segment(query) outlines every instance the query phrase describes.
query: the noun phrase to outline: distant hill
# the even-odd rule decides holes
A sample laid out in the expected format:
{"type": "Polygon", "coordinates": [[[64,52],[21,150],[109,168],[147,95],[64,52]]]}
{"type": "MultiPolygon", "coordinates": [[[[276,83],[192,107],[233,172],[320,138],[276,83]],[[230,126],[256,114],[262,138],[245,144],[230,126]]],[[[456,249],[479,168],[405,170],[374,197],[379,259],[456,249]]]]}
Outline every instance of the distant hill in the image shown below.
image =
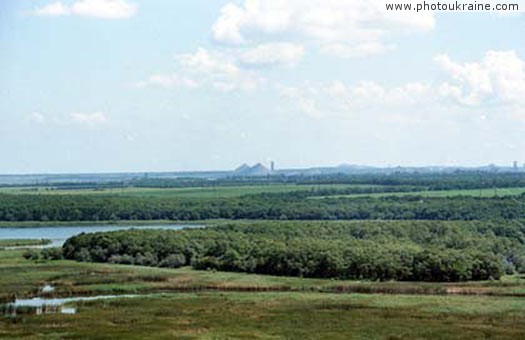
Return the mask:
{"type": "Polygon", "coordinates": [[[244,163],[238,167],[233,171],[236,173],[244,173],[250,171],[251,167],[245,163],[244,163]]]}
{"type": "Polygon", "coordinates": [[[234,170],[208,171],[159,172],[104,173],[48,174],[0,174],[0,185],[51,185],[57,183],[101,183],[122,182],[146,179],[174,179],[189,178],[207,180],[213,180],[232,177],[260,177],[269,175],[286,176],[318,176],[339,174],[348,175],[371,174],[382,174],[387,175],[395,173],[452,173],[458,171],[470,171],[484,173],[502,173],[506,172],[519,173],[525,173],[525,165],[519,167],[501,166],[490,164],[486,166],[474,167],[448,166],[433,166],[411,167],[398,166],[386,167],[376,167],[353,164],[341,164],[337,166],[279,169],[272,172],[260,162],[252,166],[242,164],[234,170]]]}
{"type": "Polygon", "coordinates": [[[253,166],[250,167],[249,165],[245,164],[243,164],[235,169],[233,175],[236,176],[265,176],[269,174],[270,174],[270,170],[266,167],[260,163],[258,163],[253,166]]]}

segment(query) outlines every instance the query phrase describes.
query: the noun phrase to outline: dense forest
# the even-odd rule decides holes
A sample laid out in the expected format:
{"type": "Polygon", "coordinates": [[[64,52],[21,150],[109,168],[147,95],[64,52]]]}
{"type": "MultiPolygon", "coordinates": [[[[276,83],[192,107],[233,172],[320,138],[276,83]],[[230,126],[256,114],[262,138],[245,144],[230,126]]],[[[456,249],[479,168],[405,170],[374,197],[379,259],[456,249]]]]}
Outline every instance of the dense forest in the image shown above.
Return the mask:
{"type": "Polygon", "coordinates": [[[69,259],[88,261],[168,267],[192,266],[197,269],[209,269],[278,275],[349,279],[430,281],[456,281],[498,279],[503,273],[525,272],[525,227],[520,222],[462,222],[404,221],[290,222],[283,221],[228,224],[204,229],[191,229],[176,231],[161,230],[149,231],[133,230],[104,233],[83,234],[70,238],[63,247],[64,256],[69,259]]]}
{"type": "Polygon", "coordinates": [[[232,198],[211,198],[188,199],[167,197],[113,196],[79,195],[20,195],[0,194],[0,221],[89,221],[112,220],[160,220],[250,219],[311,220],[349,220],[354,219],[411,220],[453,220],[514,219],[525,218],[525,195],[483,198],[462,196],[451,197],[389,196],[375,198],[369,197],[338,197],[319,199],[310,199],[307,193],[301,192],[260,194],[232,198]]]}

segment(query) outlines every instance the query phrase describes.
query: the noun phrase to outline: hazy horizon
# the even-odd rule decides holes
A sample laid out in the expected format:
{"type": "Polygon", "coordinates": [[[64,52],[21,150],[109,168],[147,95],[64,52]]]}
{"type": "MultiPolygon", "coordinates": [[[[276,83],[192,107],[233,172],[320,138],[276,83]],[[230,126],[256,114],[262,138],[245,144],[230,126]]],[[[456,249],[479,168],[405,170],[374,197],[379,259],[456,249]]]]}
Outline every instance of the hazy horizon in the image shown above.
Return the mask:
{"type": "MultiPolygon", "coordinates": [[[[514,164],[498,164],[492,163],[475,165],[455,164],[457,165],[435,164],[416,164],[412,165],[394,164],[381,165],[381,164],[374,165],[366,164],[344,163],[340,163],[338,164],[321,164],[306,166],[293,166],[278,167],[278,163],[276,166],[275,171],[286,170],[300,170],[320,168],[335,168],[341,166],[348,166],[367,167],[381,169],[398,168],[432,168],[436,167],[441,168],[453,168],[476,169],[482,167],[494,166],[498,168],[512,168],[514,164]]],[[[106,171],[101,170],[89,172],[85,171],[67,172],[34,172],[0,173],[1,176],[46,175],[79,175],[98,174],[143,173],[180,173],[203,172],[228,172],[233,171],[239,166],[246,164],[250,166],[261,164],[270,169],[270,163],[262,162],[249,163],[245,162],[229,168],[205,169],[187,169],[183,170],[173,169],[154,171],[145,169],[145,170],[106,171]]],[[[522,169],[525,168],[525,163],[518,163],[518,169],[522,169]]]]}
{"type": "Polygon", "coordinates": [[[523,14],[465,13],[382,13],[379,7],[384,1],[256,1],[238,1],[50,0],[20,1],[7,0],[0,3],[0,135],[0,174],[139,172],[230,170],[241,164],[275,161],[278,168],[300,168],[338,165],[344,163],[377,166],[484,166],[492,163],[510,167],[515,159],[520,167],[525,161],[525,47],[523,14]]]}

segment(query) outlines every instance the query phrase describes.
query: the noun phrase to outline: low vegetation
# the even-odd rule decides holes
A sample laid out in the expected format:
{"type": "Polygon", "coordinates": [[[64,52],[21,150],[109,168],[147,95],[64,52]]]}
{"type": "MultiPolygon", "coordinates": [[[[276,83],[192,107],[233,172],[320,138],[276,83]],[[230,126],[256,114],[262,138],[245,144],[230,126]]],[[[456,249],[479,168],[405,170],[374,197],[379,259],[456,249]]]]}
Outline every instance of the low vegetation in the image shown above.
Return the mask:
{"type": "Polygon", "coordinates": [[[36,250],[37,257],[27,258],[25,250],[8,250],[0,252],[0,301],[10,301],[13,297],[28,298],[39,296],[44,285],[52,284],[55,289],[50,295],[59,297],[116,294],[141,294],[163,292],[221,291],[256,292],[272,291],[287,292],[363,293],[370,294],[379,293],[383,294],[470,295],[525,297],[525,279],[520,275],[505,275],[499,280],[475,281],[452,283],[379,281],[327,279],[264,275],[208,270],[196,270],[189,267],[182,267],[177,269],[107,263],[80,262],[68,260],[50,260],[36,250]]]}
{"type": "Polygon", "coordinates": [[[0,248],[5,247],[14,247],[33,246],[37,246],[46,245],[51,243],[51,240],[47,239],[0,239],[0,248]]]}
{"type": "Polygon", "coordinates": [[[22,250],[7,250],[0,252],[0,300],[7,301],[13,297],[26,298],[42,295],[41,287],[50,283],[55,289],[49,296],[88,296],[98,294],[146,294],[165,293],[137,298],[74,303],[77,315],[52,314],[38,316],[21,311],[14,317],[0,317],[0,338],[13,339],[54,338],[108,338],[145,339],[153,334],[158,338],[170,338],[174,336],[188,338],[316,338],[319,333],[335,339],[360,338],[449,338],[468,339],[484,337],[506,339],[525,337],[525,318],[523,300],[525,293],[525,280],[518,275],[504,276],[501,280],[459,283],[387,282],[353,281],[285,277],[227,272],[194,270],[186,267],[176,269],[100,263],[89,263],[66,260],[24,259],[22,250]],[[432,296],[419,294],[438,294],[432,296]]]}
{"type": "Polygon", "coordinates": [[[83,302],[75,304],[79,312],[75,315],[53,315],[35,316],[22,314],[11,318],[0,318],[0,337],[10,339],[55,338],[88,338],[92,339],[113,338],[138,339],[154,338],[215,339],[264,339],[285,338],[318,339],[320,334],[329,339],[474,339],[484,338],[516,339],[525,337],[525,305],[523,299],[515,298],[367,295],[354,294],[350,295],[309,293],[233,293],[196,293],[163,295],[130,299],[83,302]]]}

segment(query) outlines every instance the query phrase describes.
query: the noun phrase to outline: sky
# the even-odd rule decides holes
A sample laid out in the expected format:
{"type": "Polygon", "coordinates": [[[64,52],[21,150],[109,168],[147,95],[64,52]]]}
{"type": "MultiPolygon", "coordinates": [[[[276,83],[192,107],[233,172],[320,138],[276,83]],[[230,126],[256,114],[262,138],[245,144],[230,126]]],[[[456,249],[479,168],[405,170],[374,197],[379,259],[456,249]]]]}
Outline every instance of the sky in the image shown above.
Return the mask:
{"type": "Polygon", "coordinates": [[[215,170],[232,169],[243,163],[276,162],[276,168],[285,168],[355,164],[379,166],[422,166],[426,165],[473,166],[490,164],[510,165],[514,160],[525,164],[525,17],[524,13],[424,12],[385,12],[383,0],[225,0],[37,0],[1,0],[0,11],[0,173],[47,173],[215,170]]]}

